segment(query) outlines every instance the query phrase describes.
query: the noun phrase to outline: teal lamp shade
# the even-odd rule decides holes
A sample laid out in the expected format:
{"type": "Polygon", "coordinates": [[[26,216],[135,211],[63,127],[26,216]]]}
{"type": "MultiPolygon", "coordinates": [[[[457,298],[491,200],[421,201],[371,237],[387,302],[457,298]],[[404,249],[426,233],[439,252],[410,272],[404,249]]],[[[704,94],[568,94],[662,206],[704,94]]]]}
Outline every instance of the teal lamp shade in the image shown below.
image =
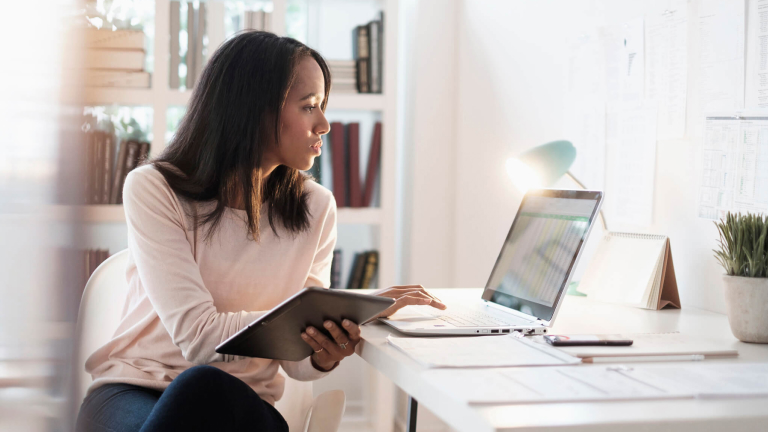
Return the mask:
{"type": "Polygon", "coordinates": [[[507,172],[516,187],[523,192],[531,188],[548,187],[552,185],[561,177],[568,172],[576,157],[576,150],[570,141],[560,140],[544,144],[525,151],[515,158],[508,159],[506,165],[507,172]]]}

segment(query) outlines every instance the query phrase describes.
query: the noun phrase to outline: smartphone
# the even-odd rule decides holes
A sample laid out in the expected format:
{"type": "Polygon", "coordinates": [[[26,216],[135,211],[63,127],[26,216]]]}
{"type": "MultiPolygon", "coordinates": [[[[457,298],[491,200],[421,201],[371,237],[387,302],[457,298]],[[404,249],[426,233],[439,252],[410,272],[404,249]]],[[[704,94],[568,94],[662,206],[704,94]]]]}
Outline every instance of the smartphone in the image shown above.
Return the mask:
{"type": "Polygon", "coordinates": [[[633,340],[627,339],[627,338],[617,334],[586,335],[545,335],[544,337],[547,342],[554,346],[629,346],[633,344],[633,340]]]}

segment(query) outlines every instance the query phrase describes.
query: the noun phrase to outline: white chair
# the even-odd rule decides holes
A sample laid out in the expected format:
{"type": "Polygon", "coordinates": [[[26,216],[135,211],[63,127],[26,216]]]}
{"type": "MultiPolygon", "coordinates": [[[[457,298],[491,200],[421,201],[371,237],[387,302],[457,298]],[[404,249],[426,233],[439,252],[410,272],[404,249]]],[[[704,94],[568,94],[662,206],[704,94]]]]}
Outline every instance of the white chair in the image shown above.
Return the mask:
{"type": "MultiPolygon", "coordinates": [[[[76,336],[78,341],[76,374],[74,381],[76,388],[76,395],[75,411],[79,409],[88,387],[92,381],[91,375],[84,372],[84,365],[87,357],[112,337],[119,323],[128,288],[125,274],[128,258],[128,249],[115,254],[102,263],[94,272],[86,284],[79,310],[76,336]]],[[[299,381],[289,378],[285,372],[280,369],[281,374],[285,377],[285,391],[281,400],[276,403],[276,407],[288,423],[290,432],[337,432],[345,408],[345,393],[340,390],[328,391],[313,399],[312,383],[299,381]]]]}

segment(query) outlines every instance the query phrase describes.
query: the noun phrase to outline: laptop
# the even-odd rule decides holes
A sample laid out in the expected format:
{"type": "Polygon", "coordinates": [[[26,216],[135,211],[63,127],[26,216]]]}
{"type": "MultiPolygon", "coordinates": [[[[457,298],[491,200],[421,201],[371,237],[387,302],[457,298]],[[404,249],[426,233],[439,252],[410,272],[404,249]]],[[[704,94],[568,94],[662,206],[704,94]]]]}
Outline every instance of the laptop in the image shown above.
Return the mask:
{"type": "Polygon", "coordinates": [[[456,304],[447,301],[448,308],[444,311],[420,306],[407,306],[388,318],[379,320],[402,332],[411,335],[481,335],[510,333],[516,331],[526,334],[544,334],[554,321],[577,263],[603,201],[603,191],[538,189],[529,191],[525,194],[481,297],[456,304]]]}

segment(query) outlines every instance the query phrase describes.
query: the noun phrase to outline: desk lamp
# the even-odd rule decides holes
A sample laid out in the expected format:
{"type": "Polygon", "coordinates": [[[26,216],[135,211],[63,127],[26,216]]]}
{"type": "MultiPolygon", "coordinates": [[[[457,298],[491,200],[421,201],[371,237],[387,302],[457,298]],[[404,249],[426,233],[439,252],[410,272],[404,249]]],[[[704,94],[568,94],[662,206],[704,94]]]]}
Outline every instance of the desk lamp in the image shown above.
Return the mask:
{"type": "MultiPolygon", "coordinates": [[[[581,182],[572,175],[569,170],[576,157],[576,150],[570,141],[560,140],[544,144],[525,151],[515,158],[509,158],[506,162],[506,169],[513,183],[520,191],[525,192],[530,188],[543,187],[549,187],[565,174],[567,176],[583,189],[587,189],[581,182]]],[[[607,232],[607,225],[601,209],[599,215],[603,229],[607,232]]]]}

